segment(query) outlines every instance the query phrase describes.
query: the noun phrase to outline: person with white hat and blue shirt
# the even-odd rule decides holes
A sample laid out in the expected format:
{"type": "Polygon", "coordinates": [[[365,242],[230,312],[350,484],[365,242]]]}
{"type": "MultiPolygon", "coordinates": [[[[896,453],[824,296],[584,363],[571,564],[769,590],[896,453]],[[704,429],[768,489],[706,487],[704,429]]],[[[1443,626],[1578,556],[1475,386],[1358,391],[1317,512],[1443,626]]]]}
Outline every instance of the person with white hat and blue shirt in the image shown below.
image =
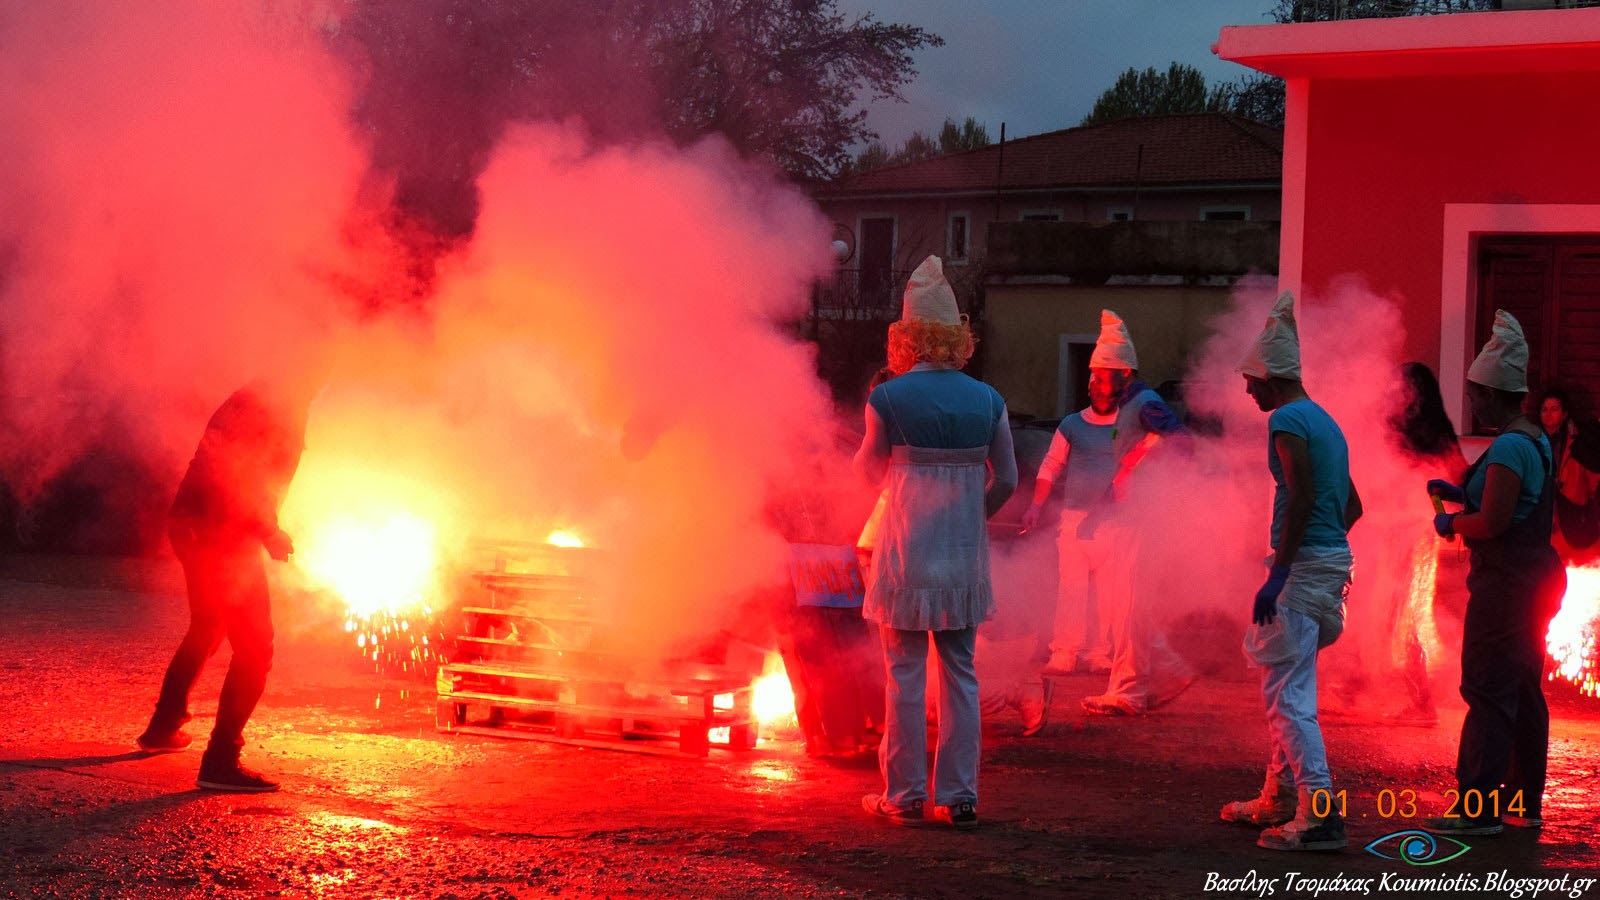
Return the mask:
{"type": "Polygon", "coordinates": [[[980,723],[979,691],[974,662],[977,629],[994,611],[986,522],[1016,489],[1017,470],[1005,402],[993,388],[958,371],[974,353],[974,338],[937,258],[931,255],[913,272],[904,295],[902,319],[890,326],[887,346],[889,367],[897,376],[872,390],[865,413],[866,432],[854,463],[865,479],[886,488],[885,510],[872,557],[863,615],[879,624],[887,671],[886,726],[879,754],[885,789],[864,797],[861,804],[870,813],[901,825],[921,826],[933,818],[964,829],[976,826],[980,723]],[[926,667],[930,632],[939,657],[939,716],[932,817],[928,815],[926,667]]]}
{"type": "Polygon", "coordinates": [[[1463,626],[1461,694],[1469,707],[1462,726],[1456,772],[1458,787],[1456,808],[1422,823],[1427,831],[1449,835],[1494,835],[1505,825],[1535,828],[1543,825],[1541,809],[1548,757],[1549,713],[1542,689],[1546,633],[1567,586],[1565,568],[1551,544],[1555,482],[1551,446],[1541,427],[1526,414],[1528,344],[1517,319],[1503,310],[1497,310],[1490,339],[1466,373],[1467,389],[1475,420],[1498,434],[1459,486],[1437,478],[1427,483],[1430,495],[1465,507],[1464,512],[1438,512],[1433,525],[1441,536],[1460,535],[1470,552],[1467,606],[1463,626]]]}
{"type": "Polygon", "coordinates": [[[1067,674],[1083,668],[1100,674],[1111,670],[1108,612],[1097,599],[1111,576],[1108,547],[1091,536],[1078,536],[1079,526],[1110,489],[1118,465],[1112,445],[1120,392],[1130,373],[1138,368],[1137,355],[1120,318],[1110,310],[1101,311],[1101,331],[1089,362],[1088,406],[1062,419],[1037,474],[1032,502],[1021,518],[1023,530],[1032,530],[1057,482],[1064,486],[1058,534],[1058,579],[1054,629],[1046,671],[1067,674]]]}
{"type": "Polygon", "coordinates": [[[1336,641],[1344,627],[1344,605],[1351,579],[1352,561],[1347,532],[1363,513],[1360,497],[1350,476],[1348,444],[1334,418],[1308,397],[1301,379],[1300,348],[1291,292],[1278,297],[1264,328],[1239,366],[1247,391],[1262,411],[1270,413],[1268,466],[1274,481],[1269,577],[1255,595],[1244,651],[1262,673],[1262,690],[1271,741],[1271,753],[1263,789],[1256,799],[1227,803],[1220,813],[1222,820],[1264,827],[1256,842],[1262,848],[1288,851],[1337,850],[1347,845],[1345,826],[1331,794],[1332,785],[1318,714],[1316,670],[1319,651],[1336,641]]]}

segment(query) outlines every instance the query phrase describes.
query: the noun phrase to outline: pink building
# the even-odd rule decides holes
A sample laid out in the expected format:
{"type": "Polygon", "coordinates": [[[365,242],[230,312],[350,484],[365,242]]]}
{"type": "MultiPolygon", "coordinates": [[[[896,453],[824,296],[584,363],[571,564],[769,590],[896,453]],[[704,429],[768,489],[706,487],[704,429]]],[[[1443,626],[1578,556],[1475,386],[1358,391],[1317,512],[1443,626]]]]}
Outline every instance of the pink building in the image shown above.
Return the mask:
{"type": "Polygon", "coordinates": [[[1522,321],[1532,346],[1530,373],[1535,388],[1555,378],[1600,401],[1600,74],[1600,8],[1465,14],[1224,28],[1213,50],[1221,57],[1286,79],[1288,103],[1284,140],[1280,282],[1310,304],[1352,275],[1378,294],[1398,299],[1405,311],[1405,355],[1437,366],[1453,418],[1464,423],[1463,371],[1485,338],[1494,308],[1508,308],[1522,321]]]}

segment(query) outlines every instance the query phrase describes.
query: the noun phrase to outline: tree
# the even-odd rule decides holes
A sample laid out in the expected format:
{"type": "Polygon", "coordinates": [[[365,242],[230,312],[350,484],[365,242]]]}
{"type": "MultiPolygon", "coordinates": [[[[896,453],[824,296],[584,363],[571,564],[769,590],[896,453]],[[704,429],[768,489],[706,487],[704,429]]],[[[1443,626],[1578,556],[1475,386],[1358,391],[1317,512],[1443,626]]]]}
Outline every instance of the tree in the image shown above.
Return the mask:
{"type": "Polygon", "coordinates": [[[1164,73],[1151,67],[1141,71],[1131,68],[1124,72],[1113,85],[1098,98],[1092,110],[1082,121],[1081,125],[1094,125],[1131,117],[1223,110],[1222,99],[1208,91],[1204,76],[1197,68],[1174,61],[1164,73]]]}
{"type": "Polygon", "coordinates": [[[1284,125],[1286,96],[1284,79],[1258,72],[1244,75],[1237,79],[1217,85],[1213,90],[1213,94],[1224,110],[1249,119],[1279,127],[1284,125]]]}
{"type": "Polygon", "coordinates": [[[945,155],[987,147],[991,142],[985,126],[969,116],[959,127],[953,120],[946,118],[938,137],[940,153],[945,155]]]}
{"type": "Polygon", "coordinates": [[[891,151],[879,141],[872,141],[852,160],[846,163],[839,171],[840,176],[857,174],[892,165],[899,165],[984,147],[991,143],[985,126],[968,116],[960,126],[947,117],[940,130],[937,139],[931,138],[919,130],[912,132],[898,149],[891,151]]]}
{"type": "Polygon", "coordinates": [[[1499,8],[1500,0],[1277,0],[1276,7],[1268,14],[1278,23],[1289,23],[1384,17],[1400,17],[1490,10],[1499,8]]]}
{"type": "Polygon", "coordinates": [[[850,160],[850,148],[875,137],[861,108],[874,99],[895,98],[914,75],[913,52],[942,45],[942,38],[919,27],[840,13],[837,0],[414,0],[349,0],[328,8],[337,19],[319,23],[359,78],[354,118],[370,142],[373,183],[392,186],[381,216],[400,249],[408,285],[372,287],[372,297],[429,295],[436,261],[469,240],[478,216],[477,180],[506,127],[520,121],[580,121],[600,144],[664,137],[683,144],[720,134],[746,155],[768,158],[796,179],[825,177],[850,160]]]}
{"type": "Polygon", "coordinates": [[[868,127],[861,101],[900,97],[900,89],[914,77],[913,51],[942,45],[943,39],[916,26],[878,22],[871,14],[850,20],[836,10],[838,0],[626,0],[665,8],[648,42],[656,64],[660,117],[672,136],[689,141],[709,133],[722,134],[745,152],[769,157],[793,175],[812,178],[830,174],[849,158],[848,147],[875,136],[868,127]]]}
{"type": "MultiPolygon", "coordinates": [[[[913,52],[944,43],[940,37],[914,25],[881,23],[870,14],[846,17],[835,0],[521,0],[419,0],[403,4],[356,0],[334,30],[334,40],[363,76],[356,117],[373,137],[376,168],[430,185],[471,184],[505,126],[515,121],[580,119],[601,141],[662,134],[684,144],[718,133],[748,155],[767,157],[795,177],[823,177],[850,158],[850,148],[874,136],[860,107],[873,100],[897,97],[915,74],[913,52]]],[[[476,215],[472,204],[436,195],[421,201],[450,214],[440,226],[459,234],[476,215]]],[[[423,195],[449,192],[418,188],[423,195]]]]}

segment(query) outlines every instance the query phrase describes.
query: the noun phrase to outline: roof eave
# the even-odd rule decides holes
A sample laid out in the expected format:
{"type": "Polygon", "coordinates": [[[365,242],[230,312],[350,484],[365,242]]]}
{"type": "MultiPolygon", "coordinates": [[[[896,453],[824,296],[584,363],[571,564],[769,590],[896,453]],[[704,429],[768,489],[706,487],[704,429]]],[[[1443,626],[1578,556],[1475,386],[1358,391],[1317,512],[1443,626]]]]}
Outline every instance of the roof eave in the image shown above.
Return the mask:
{"type": "Polygon", "coordinates": [[[1578,71],[1600,71],[1600,7],[1525,11],[1505,11],[1272,25],[1223,27],[1212,50],[1218,57],[1280,77],[1373,77],[1403,75],[1578,71]]]}

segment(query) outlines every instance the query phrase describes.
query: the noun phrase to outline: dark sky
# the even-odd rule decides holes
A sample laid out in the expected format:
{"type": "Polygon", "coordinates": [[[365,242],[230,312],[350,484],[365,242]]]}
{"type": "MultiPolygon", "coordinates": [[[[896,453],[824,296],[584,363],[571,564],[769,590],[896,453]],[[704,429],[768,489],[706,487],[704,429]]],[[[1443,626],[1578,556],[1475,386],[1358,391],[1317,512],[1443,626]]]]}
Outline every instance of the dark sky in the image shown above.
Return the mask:
{"type": "Polygon", "coordinates": [[[1173,60],[1199,68],[1211,83],[1233,79],[1249,70],[1218,59],[1209,51],[1223,25],[1268,24],[1272,0],[912,0],[841,0],[840,9],[848,15],[871,11],[879,20],[920,25],[945,38],[945,47],[924,50],[917,57],[919,76],[904,92],[908,104],[879,104],[869,109],[869,123],[893,147],[915,129],[934,134],[947,116],[959,121],[970,115],[986,126],[995,140],[1004,121],[1010,138],[1075,126],[1090,111],[1096,98],[1128,67],[1165,69],[1173,60]]]}

